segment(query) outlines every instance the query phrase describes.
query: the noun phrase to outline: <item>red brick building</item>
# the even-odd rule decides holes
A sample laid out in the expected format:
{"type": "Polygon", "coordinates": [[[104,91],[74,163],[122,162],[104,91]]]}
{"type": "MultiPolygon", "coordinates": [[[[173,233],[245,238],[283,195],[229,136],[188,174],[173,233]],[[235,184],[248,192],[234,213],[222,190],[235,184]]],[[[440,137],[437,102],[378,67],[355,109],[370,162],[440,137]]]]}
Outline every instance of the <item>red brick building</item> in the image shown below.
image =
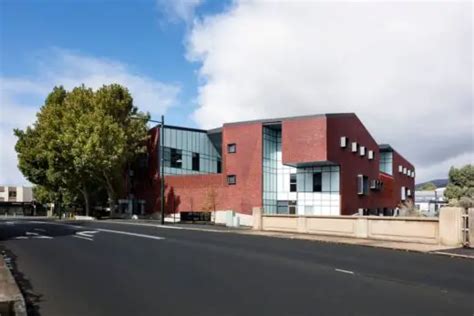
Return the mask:
{"type": "MultiPolygon", "coordinates": [[[[342,114],[329,114],[228,123],[217,129],[202,130],[164,125],[163,144],[166,208],[179,212],[196,212],[204,209],[212,192],[217,210],[230,210],[250,215],[253,207],[262,207],[265,213],[312,215],[351,215],[363,210],[365,214],[389,214],[404,200],[414,198],[415,167],[389,145],[379,145],[354,113],[342,114]]],[[[151,129],[146,167],[136,168],[129,191],[134,198],[144,200],[146,213],[160,211],[160,126],[151,129]]]]}

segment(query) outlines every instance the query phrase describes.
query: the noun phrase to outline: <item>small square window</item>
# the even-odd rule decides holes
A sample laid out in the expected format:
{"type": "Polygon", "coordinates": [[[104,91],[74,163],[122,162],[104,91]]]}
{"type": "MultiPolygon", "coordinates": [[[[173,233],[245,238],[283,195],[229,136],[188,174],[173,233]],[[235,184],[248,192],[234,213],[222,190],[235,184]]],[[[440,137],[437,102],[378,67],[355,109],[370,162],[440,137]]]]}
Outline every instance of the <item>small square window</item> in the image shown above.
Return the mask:
{"type": "Polygon", "coordinates": [[[361,146],[359,152],[360,156],[365,156],[366,148],[363,146],[361,146]]]}
{"type": "Polygon", "coordinates": [[[403,166],[401,165],[399,165],[399,173],[402,173],[403,171],[403,166]]]}
{"type": "Polygon", "coordinates": [[[358,146],[357,142],[352,142],[352,152],[357,152],[358,146]]]}
{"type": "Polygon", "coordinates": [[[342,148],[346,148],[347,146],[348,138],[344,136],[340,138],[340,147],[342,148]]]}
{"type": "Polygon", "coordinates": [[[405,168],[403,168],[403,174],[407,174],[407,169],[405,168]]]}
{"type": "Polygon", "coordinates": [[[236,183],[236,176],[234,175],[228,175],[227,177],[227,181],[228,185],[235,185],[236,183]]]}
{"type": "Polygon", "coordinates": [[[368,153],[368,158],[369,160],[373,160],[374,158],[374,152],[371,150],[369,150],[368,153]]]}
{"type": "Polygon", "coordinates": [[[230,153],[236,153],[236,144],[234,143],[230,144],[228,144],[227,147],[227,152],[230,153]]]}

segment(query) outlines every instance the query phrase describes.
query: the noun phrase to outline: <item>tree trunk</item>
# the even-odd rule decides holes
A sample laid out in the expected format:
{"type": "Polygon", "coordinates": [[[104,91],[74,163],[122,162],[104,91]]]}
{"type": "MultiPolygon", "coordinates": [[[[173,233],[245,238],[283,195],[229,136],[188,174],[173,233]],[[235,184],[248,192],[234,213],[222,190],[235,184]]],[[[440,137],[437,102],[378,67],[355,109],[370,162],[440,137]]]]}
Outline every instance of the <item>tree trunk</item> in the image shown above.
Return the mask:
{"type": "Polygon", "coordinates": [[[106,185],[106,188],[109,201],[109,205],[111,212],[111,214],[115,212],[116,200],[116,196],[115,191],[111,182],[108,176],[104,170],[103,174],[106,185]]]}
{"type": "Polygon", "coordinates": [[[84,187],[80,190],[83,195],[84,200],[85,204],[85,215],[88,216],[89,216],[90,210],[90,205],[89,194],[86,188],[84,187]]]}

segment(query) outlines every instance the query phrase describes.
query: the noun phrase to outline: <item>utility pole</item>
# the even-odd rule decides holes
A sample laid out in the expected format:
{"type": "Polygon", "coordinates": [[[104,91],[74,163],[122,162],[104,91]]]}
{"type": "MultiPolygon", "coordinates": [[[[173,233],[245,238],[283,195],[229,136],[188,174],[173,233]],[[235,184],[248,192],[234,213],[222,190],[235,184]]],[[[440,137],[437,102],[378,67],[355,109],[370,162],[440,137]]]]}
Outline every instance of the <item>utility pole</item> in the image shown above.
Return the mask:
{"type": "Polygon", "coordinates": [[[159,150],[160,156],[160,177],[161,183],[160,187],[161,209],[161,224],[164,225],[165,221],[165,214],[164,209],[165,205],[164,196],[165,187],[164,189],[165,184],[164,177],[164,151],[163,153],[164,145],[164,115],[161,116],[160,137],[160,146],[159,150]]]}

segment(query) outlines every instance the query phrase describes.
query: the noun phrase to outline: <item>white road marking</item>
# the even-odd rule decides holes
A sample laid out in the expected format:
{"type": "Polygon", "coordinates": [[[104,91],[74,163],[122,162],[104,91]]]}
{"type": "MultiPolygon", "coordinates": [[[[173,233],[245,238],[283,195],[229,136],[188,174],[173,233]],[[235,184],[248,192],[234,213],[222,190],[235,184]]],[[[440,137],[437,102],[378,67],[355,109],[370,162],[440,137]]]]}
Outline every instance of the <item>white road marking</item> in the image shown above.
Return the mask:
{"type": "Polygon", "coordinates": [[[95,233],[99,232],[97,231],[79,231],[81,232],[76,232],[76,235],[85,236],[83,237],[93,238],[95,233]]]}
{"type": "Polygon", "coordinates": [[[151,239],[160,240],[162,240],[166,238],[152,235],[141,234],[128,232],[124,231],[120,231],[107,229],[97,228],[98,231],[113,233],[126,235],[145,238],[151,239]]]}
{"type": "Polygon", "coordinates": [[[92,238],[88,238],[83,236],[78,235],[74,235],[71,237],[73,237],[86,240],[90,241],[94,241],[93,240],[92,238]]]}
{"type": "Polygon", "coordinates": [[[35,236],[31,238],[40,239],[52,239],[54,238],[49,236],[43,235],[37,235],[39,236],[35,236]]]}
{"type": "Polygon", "coordinates": [[[29,236],[38,236],[38,233],[32,232],[26,232],[26,235],[29,236]]]}
{"type": "Polygon", "coordinates": [[[348,274],[352,274],[353,276],[354,272],[352,271],[340,269],[335,268],[335,271],[348,274]]]}
{"type": "Polygon", "coordinates": [[[17,236],[19,237],[15,237],[15,239],[28,239],[28,237],[24,236],[17,236]]]}

